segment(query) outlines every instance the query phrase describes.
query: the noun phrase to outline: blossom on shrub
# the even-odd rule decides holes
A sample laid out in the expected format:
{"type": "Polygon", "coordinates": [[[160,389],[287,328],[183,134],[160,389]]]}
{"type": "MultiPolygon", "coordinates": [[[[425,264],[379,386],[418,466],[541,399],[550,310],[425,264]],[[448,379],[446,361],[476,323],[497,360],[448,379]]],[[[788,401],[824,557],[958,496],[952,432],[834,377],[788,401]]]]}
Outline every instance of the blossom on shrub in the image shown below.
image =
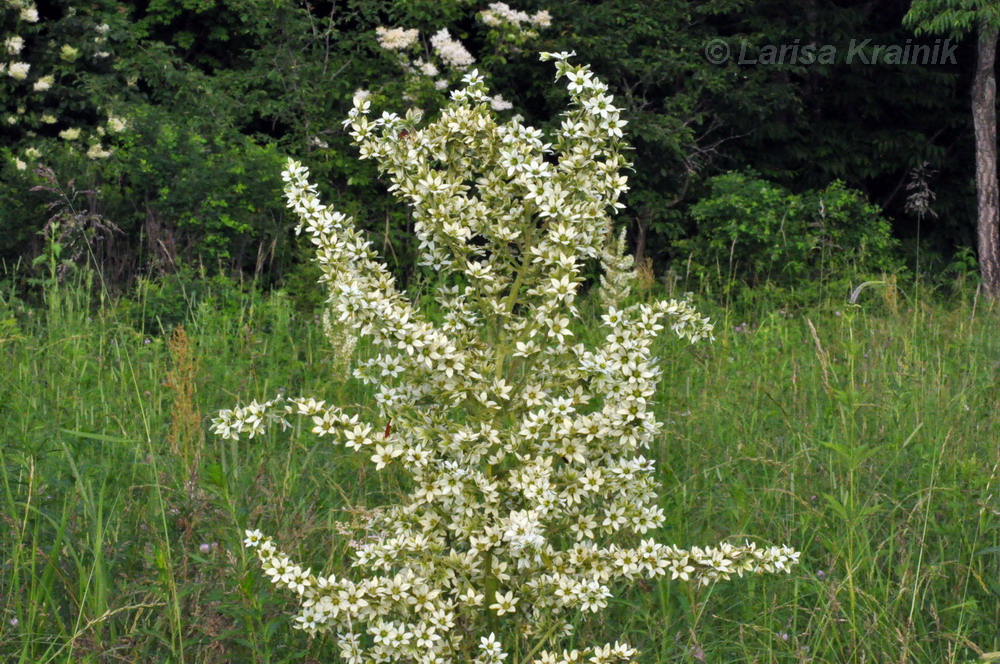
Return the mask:
{"type": "Polygon", "coordinates": [[[7,70],[9,75],[16,80],[24,80],[27,76],[30,70],[31,66],[30,64],[22,62],[14,62],[9,64],[7,70]]]}
{"type": "MultiPolygon", "coordinates": [[[[376,31],[376,38],[380,47],[390,52],[402,70],[406,73],[404,100],[415,101],[425,94],[434,100],[434,107],[443,102],[440,93],[444,91],[471,66],[478,60],[459,39],[455,38],[447,27],[438,28],[427,40],[428,44],[421,43],[418,29],[378,27],[376,31]]],[[[551,26],[551,17],[548,11],[540,11],[533,15],[514,9],[502,2],[495,2],[475,15],[488,29],[486,36],[487,46],[479,56],[485,66],[504,63],[509,55],[539,36],[538,29],[551,26]]],[[[505,110],[511,107],[501,99],[494,106],[494,110],[505,110]]]]}
{"type": "Polygon", "coordinates": [[[501,95],[497,94],[492,97],[490,101],[492,110],[499,111],[509,110],[513,107],[512,103],[504,99],[501,95]]]}
{"type": "Polygon", "coordinates": [[[532,16],[522,11],[515,10],[505,3],[501,2],[494,2],[489,5],[488,9],[482,11],[479,15],[484,24],[497,27],[504,26],[511,26],[517,28],[523,28],[529,25],[540,28],[551,27],[551,14],[546,10],[539,11],[532,16]]]}
{"type": "MultiPolygon", "coordinates": [[[[103,128],[92,124],[94,118],[108,113],[113,103],[116,107],[121,101],[93,91],[106,84],[109,76],[104,65],[93,66],[89,56],[98,57],[97,48],[110,49],[109,36],[112,26],[102,22],[107,13],[98,5],[52,7],[41,22],[36,6],[25,0],[7,0],[12,10],[4,14],[0,32],[1,49],[15,61],[0,63],[0,74],[6,74],[16,81],[23,81],[33,94],[15,93],[7,96],[5,108],[0,108],[6,123],[15,129],[9,141],[13,153],[24,153],[27,149],[45,146],[46,158],[54,160],[67,153],[85,154],[92,159],[107,157],[111,152],[93,144],[103,135],[103,128]],[[57,146],[51,139],[53,132],[63,139],[57,146]],[[52,133],[45,125],[57,125],[52,133]]],[[[117,118],[112,126],[125,130],[124,120],[117,118]]]]}
{"type": "Polygon", "coordinates": [[[410,29],[377,27],[376,30],[378,41],[381,47],[391,51],[397,51],[407,49],[417,41],[419,33],[418,29],[410,29]]]}
{"type": "Polygon", "coordinates": [[[70,62],[74,61],[80,56],[80,50],[67,44],[64,44],[60,49],[60,58],[65,61],[70,62]]]}
{"type": "Polygon", "coordinates": [[[49,89],[52,85],[54,81],[54,77],[50,75],[39,78],[33,85],[33,91],[45,91],[49,89]]]}
{"type": "Polygon", "coordinates": [[[374,159],[392,183],[389,189],[412,209],[422,262],[441,274],[437,297],[442,323],[434,323],[406,298],[350,218],[321,204],[305,167],[291,160],[284,174],[288,202],[313,244],[335,315],[371,341],[373,356],[359,364],[354,376],[375,386],[379,419],[373,422],[312,397],[277,398],[219,412],[212,431],[225,438],[256,437],[271,423],[286,427],[292,414],[308,418],[315,432],[367,457],[378,470],[390,465],[411,476],[411,492],[372,520],[380,536],[364,540],[352,554],[359,579],[319,574],[297,563],[259,530],[247,530],[245,539],[273,584],[290,590],[302,604],[294,625],[310,634],[333,633],[345,662],[500,663],[517,647],[516,661],[547,663],[590,660],[596,664],[632,659],[636,650],[621,642],[561,652],[576,617],[592,615],[606,607],[615,585],[641,577],[662,576],[704,584],[749,573],[788,571],[800,554],[786,547],[760,548],[751,543],[684,549],[659,543],[650,536],[664,521],[648,451],[662,430],[650,407],[659,373],[651,348],[655,336],[666,327],[692,343],[711,337],[712,325],[683,300],[623,305],[628,288],[622,279],[603,292],[605,338],[593,349],[575,340],[576,301],[585,264],[616,248],[610,214],[623,207],[619,199],[627,188],[620,118],[605,84],[562,54],[542,54],[557,63],[557,77],[579,82],[571,91],[572,105],[554,137],[522,124],[519,116],[501,124],[491,113],[491,98],[478,72],[469,72],[438,119],[421,127],[419,111],[370,117],[371,101],[359,96],[346,122],[363,158],[374,159]]]}
{"type": "Polygon", "coordinates": [[[89,159],[103,159],[112,155],[111,151],[105,150],[100,143],[94,143],[89,148],[86,154],[89,159]]]}
{"type": "Polygon", "coordinates": [[[452,38],[447,28],[442,28],[432,36],[430,40],[435,52],[447,66],[457,69],[463,69],[475,63],[475,59],[460,41],[452,38]]]}
{"type": "Polygon", "coordinates": [[[109,114],[107,126],[112,133],[119,133],[125,130],[128,125],[124,119],[109,114]]]}
{"type": "Polygon", "coordinates": [[[10,55],[19,55],[24,45],[24,41],[22,37],[15,35],[6,39],[4,43],[5,48],[10,55]]]}

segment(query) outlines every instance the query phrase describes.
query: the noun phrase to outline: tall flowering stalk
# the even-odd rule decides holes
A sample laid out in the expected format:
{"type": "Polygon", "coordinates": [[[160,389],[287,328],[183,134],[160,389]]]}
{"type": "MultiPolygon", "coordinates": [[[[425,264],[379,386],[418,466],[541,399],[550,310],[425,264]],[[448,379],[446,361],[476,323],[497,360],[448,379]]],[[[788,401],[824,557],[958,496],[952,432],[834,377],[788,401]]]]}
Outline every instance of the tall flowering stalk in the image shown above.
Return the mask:
{"type": "Polygon", "coordinates": [[[385,428],[312,398],[279,398],[219,413],[213,430],[225,438],[251,437],[294,414],[311,418],[314,431],[367,456],[378,470],[396,463],[412,477],[413,491],[399,504],[381,511],[369,527],[383,534],[360,543],[354,554],[358,578],[319,575],[298,565],[257,530],[248,530],[246,539],[274,584],[291,590],[302,603],[296,626],[310,633],[333,632],[345,662],[497,663],[506,661],[547,663],[627,661],[636,651],[621,642],[569,652],[559,649],[577,616],[599,613],[619,582],[663,575],[704,584],[746,573],[787,571],[799,554],[786,547],[759,548],[751,544],[682,549],[649,538],[662,523],[652,461],[644,455],[661,428],[649,407],[659,372],[650,350],[654,336],[666,327],[691,342],[711,337],[712,325],[684,301],[620,306],[628,286],[623,280],[603,292],[605,339],[596,349],[575,342],[571,328],[583,265],[616,244],[609,219],[625,189],[622,122],[605,85],[563,53],[542,55],[557,62],[557,79],[565,78],[573,102],[552,142],[516,118],[499,124],[481,76],[471,71],[437,120],[420,128],[418,112],[369,118],[369,101],[359,98],[347,121],[362,157],[376,159],[393,184],[389,188],[412,208],[424,263],[442,274],[437,299],[445,322],[434,324],[406,299],[349,218],[322,205],[302,165],[290,161],[285,175],[287,198],[313,243],[337,313],[373,342],[379,354],[357,367],[355,375],[377,387],[376,399],[385,428]]]}

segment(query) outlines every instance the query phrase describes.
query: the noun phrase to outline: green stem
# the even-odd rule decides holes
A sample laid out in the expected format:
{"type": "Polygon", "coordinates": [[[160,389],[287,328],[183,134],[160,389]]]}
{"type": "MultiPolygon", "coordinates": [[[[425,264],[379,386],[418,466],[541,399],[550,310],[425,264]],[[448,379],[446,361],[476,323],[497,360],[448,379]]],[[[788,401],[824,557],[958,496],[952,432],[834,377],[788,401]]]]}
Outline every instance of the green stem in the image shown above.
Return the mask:
{"type": "MultiPolygon", "coordinates": [[[[513,309],[518,294],[526,276],[531,262],[529,252],[533,238],[533,233],[526,233],[524,244],[523,243],[521,255],[522,261],[520,267],[506,299],[504,306],[504,312],[505,316],[510,314],[513,309]]],[[[495,376],[498,380],[503,374],[503,364],[508,349],[504,343],[498,343],[495,364],[495,376]]]]}

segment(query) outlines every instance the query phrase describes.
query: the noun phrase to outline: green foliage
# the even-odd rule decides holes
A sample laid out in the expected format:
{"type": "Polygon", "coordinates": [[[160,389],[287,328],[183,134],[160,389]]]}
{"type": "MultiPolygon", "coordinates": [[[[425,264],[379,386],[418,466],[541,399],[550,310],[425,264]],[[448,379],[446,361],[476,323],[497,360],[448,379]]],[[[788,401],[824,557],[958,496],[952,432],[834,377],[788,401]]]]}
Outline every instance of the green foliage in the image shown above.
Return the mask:
{"type": "Polygon", "coordinates": [[[915,33],[948,34],[956,39],[978,29],[983,22],[1000,29],[1000,8],[988,0],[914,0],[903,22],[914,29],[915,33]]]}
{"type": "Polygon", "coordinates": [[[169,332],[181,324],[190,324],[201,307],[209,307],[221,316],[228,316],[239,319],[243,307],[261,302],[261,295],[256,289],[239,283],[219,272],[209,277],[203,270],[199,273],[185,267],[176,272],[153,278],[139,278],[129,296],[118,300],[116,313],[120,320],[141,333],[161,335],[169,332]]]}
{"type": "Polygon", "coordinates": [[[251,269],[258,253],[256,245],[269,244],[284,228],[280,202],[281,190],[279,177],[281,156],[273,146],[259,146],[234,130],[198,116],[186,117],[154,107],[145,107],[134,114],[134,128],[114,161],[118,171],[114,173],[116,189],[121,195],[119,215],[125,215],[126,206],[141,202],[141,207],[132,213],[135,225],[151,219],[168,220],[176,235],[177,252],[181,261],[200,261],[210,265],[223,261],[251,269]]]}
{"type": "Polygon", "coordinates": [[[28,244],[38,233],[41,227],[40,221],[45,219],[46,208],[44,195],[30,191],[38,182],[30,171],[17,169],[14,161],[18,158],[10,148],[0,148],[0,199],[5,203],[0,208],[0,260],[9,263],[16,262],[28,244]]]}
{"type": "Polygon", "coordinates": [[[711,195],[692,205],[691,214],[697,228],[697,234],[677,244],[680,249],[689,253],[696,277],[725,284],[733,280],[748,285],[771,283],[786,287],[804,283],[846,282],[859,276],[896,268],[892,258],[894,244],[889,225],[878,208],[867,201],[861,193],[847,188],[838,180],[823,190],[794,194],[775,184],[746,173],[733,172],[711,179],[711,195]]]}
{"type": "MultiPolygon", "coordinates": [[[[943,254],[971,240],[969,220],[974,219],[973,154],[964,78],[971,70],[974,58],[964,57],[960,48],[956,65],[860,65],[782,64],[738,67],[737,76],[760,77],[754,87],[762,95],[779,95],[785,104],[763,115],[733,113],[722,115],[719,133],[731,132],[714,163],[725,169],[750,169],[795,192],[823,188],[831,181],[842,180],[848,187],[864,191],[892,222],[894,235],[904,238],[917,236],[918,220],[906,210],[906,192],[899,182],[905,182],[913,168],[928,161],[938,172],[930,184],[938,196],[935,207],[940,216],[934,225],[924,224],[918,235],[931,240],[933,251],[943,254]]],[[[935,44],[933,36],[917,39],[901,22],[910,3],[879,2],[795,3],[761,0],[720,29],[733,50],[746,43],[750,54],[765,44],[832,44],[843,57],[853,40],[871,39],[871,44],[935,44]]]]}

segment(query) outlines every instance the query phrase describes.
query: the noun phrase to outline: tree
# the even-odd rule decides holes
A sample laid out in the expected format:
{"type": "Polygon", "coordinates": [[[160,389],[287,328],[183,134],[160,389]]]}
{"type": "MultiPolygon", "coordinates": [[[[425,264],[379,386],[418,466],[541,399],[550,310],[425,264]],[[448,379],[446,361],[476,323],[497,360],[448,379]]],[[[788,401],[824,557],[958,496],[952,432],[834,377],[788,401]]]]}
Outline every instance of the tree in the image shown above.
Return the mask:
{"type": "Polygon", "coordinates": [[[978,30],[977,61],[971,92],[976,148],[976,178],[978,213],[977,231],[979,260],[984,291],[991,297],[1000,296],[1000,200],[997,170],[996,90],[995,66],[997,41],[1000,28],[1000,6],[991,0],[915,0],[903,23],[913,27],[918,35],[924,32],[946,34],[958,39],[974,30],[978,30]]]}

